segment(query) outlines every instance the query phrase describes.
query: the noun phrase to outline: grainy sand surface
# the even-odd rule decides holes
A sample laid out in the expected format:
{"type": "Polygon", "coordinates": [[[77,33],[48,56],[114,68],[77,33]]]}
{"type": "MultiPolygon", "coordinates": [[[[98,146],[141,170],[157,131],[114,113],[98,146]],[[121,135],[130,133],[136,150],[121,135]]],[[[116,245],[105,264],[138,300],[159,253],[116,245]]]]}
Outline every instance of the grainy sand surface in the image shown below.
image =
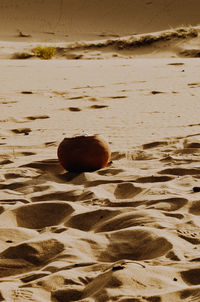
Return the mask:
{"type": "Polygon", "coordinates": [[[157,1],[127,1],[72,1],[0,0],[0,7],[0,172],[0,301],[17,302],[66,302],[71,301],[94,302],[155,302],[200,301],[200,167],[199,163],[200,149],[200,105],[199,100],[200,88],[199,1],[157,1]],[[100,134],[110,143],[112,165],[92,173],[72,173],[64,171],[57,159],[57,147],[63,138],[82,134],[100,134]],[[40,60],[31,49],[39,45],[55,47],[55,56],[50,60],[40,60]],[[29,54],[26,60],[24,54],[29,54]]]}

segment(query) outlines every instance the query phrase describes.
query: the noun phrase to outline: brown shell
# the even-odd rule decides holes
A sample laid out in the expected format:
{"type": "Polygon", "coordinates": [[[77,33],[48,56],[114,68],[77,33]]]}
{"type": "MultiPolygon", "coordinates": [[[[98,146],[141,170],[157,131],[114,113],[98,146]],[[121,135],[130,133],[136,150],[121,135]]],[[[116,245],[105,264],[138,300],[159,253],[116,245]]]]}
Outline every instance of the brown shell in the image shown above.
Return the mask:
{"type": "Polygon", "coordinates": [[[65,138],[60,144],[57,152],[60,163],[66,170],[73,172],[91,172],[102,168],[107,165],[110,158],[110,149],[108,144],[98,135],[92,136],[78,136],[70,138],[65,138]]]}

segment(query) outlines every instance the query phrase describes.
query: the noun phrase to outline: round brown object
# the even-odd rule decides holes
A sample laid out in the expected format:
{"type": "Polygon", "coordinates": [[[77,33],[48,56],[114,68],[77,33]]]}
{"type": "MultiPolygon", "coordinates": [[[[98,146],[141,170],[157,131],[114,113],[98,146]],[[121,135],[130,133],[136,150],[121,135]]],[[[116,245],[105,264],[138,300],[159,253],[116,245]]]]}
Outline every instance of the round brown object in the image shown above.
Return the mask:
{"type": "Polygon", "coordinates": [[[108,163],[110,156],[110,151],[109,146],[98,134],[93,136],[80,136],[69,138],[65,138],[60,144],[58,148],[57,155],[58,153],[58,158],[62,166],[67,170],[73,172],[91,172],[105,167],[108,163]]]}

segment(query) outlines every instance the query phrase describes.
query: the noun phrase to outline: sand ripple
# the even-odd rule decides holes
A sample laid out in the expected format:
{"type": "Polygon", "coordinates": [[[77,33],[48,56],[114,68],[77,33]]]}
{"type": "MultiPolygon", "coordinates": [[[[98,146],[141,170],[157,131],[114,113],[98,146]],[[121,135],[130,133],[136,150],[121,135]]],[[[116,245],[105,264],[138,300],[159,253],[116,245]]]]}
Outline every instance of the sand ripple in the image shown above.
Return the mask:
{"type": "Polygon", "coordinates": [[[12,163],[1,163],[3,174],[0,184],[3,196],[0,216],[1,280],[9,284],[9,278],[20,281],[14,286],[8,287],[7,295],[2,288],[2,295],[12,297],[10,301],[40,301],[37,290],[44,295],[46,301],[102,301],[167,301],[173,296],[177,300],[197,301],[200,297],[199,258],[199,246],[200,242],[199,225],[200,206],[198,190],[193,190],[193,186],[198,188],[199,170],[196,161],[196,153],[200,146],[190,139],[174,138],[161,142],[152,142],[132,149],[131,153],[120,156],[116,150],[113,154],[113,162],[112,166],[93,173],[65,173],[56,161],[51,159],[30,160],[11,169],[12,163]],[[131,167],[134,160],[135,167],[131,167]]]}

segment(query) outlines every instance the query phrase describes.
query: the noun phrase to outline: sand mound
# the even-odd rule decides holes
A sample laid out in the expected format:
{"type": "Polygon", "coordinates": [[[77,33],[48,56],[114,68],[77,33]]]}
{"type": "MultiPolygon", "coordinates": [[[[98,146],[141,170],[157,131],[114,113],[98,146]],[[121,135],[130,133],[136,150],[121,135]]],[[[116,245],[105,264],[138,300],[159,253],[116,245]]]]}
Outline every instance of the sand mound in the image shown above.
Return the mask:
{"type": "Polygon", "coordinates": [[[67,37],[72,40],[80,40],[80,37],[88,39],[89,38],[95,39],[99,36],[125,35],[145,33],[162,30],[183,25],[196,25],[200,22],[198,12],[200,8],[199,2],[195,0],[180,0],[173,1],[169,0],[163,1],[154,0],[150,1],[130,0],[105,0],[101,1],[95,0],[91,1],[87,0],[83,2],[79,0],[61,0],[57,2],[51,0],[37,1],[27,0],[21,0],[19,3],[14,0],[2,0],[0,6],[0,33],[1,39],[11,38],[9,39],[17,38],[22,40],[31,39],[38,41],[38,39],[45,41],[52,40],[65,41],[67,37]]]}
{"type": "MultiPolygon", "coordinates": [[[[107,39],[92,41],[84,41],[84,38],[80,41],[63,43],[37,43],[25,42],[17,43],[12,42],[2,43],[2,48],[0,52],[0,57],[3,59],[17,59],[21,60],[26,59],[64,59],[71,60],[96,59],[125,58],[127,59],[141,57],[149,58],[160,57],[200,57],[199,38],[200,27],[185,26],[185,27],[176,28],[153,33],[132,35],[117,38],[113,37],[107,39]]],[[[106,108],[104,104],[96,104],[89,107],[92,109],[97,109],[106,108]]],[[[81,108],[73,106],[69,106],[68,110],[75,112],[81,111],[81,108]]],[[[31,94],[31,91],[22,91],[23,94],[31,94]]],[[[13,131],[23,131],[23,129],[13,129],[13,131]]],[[[152,93],[156,94],[160,92],[155,90],[152,93]]],[[[45,116],[40,118],[49,118],[45,116]]]]}

